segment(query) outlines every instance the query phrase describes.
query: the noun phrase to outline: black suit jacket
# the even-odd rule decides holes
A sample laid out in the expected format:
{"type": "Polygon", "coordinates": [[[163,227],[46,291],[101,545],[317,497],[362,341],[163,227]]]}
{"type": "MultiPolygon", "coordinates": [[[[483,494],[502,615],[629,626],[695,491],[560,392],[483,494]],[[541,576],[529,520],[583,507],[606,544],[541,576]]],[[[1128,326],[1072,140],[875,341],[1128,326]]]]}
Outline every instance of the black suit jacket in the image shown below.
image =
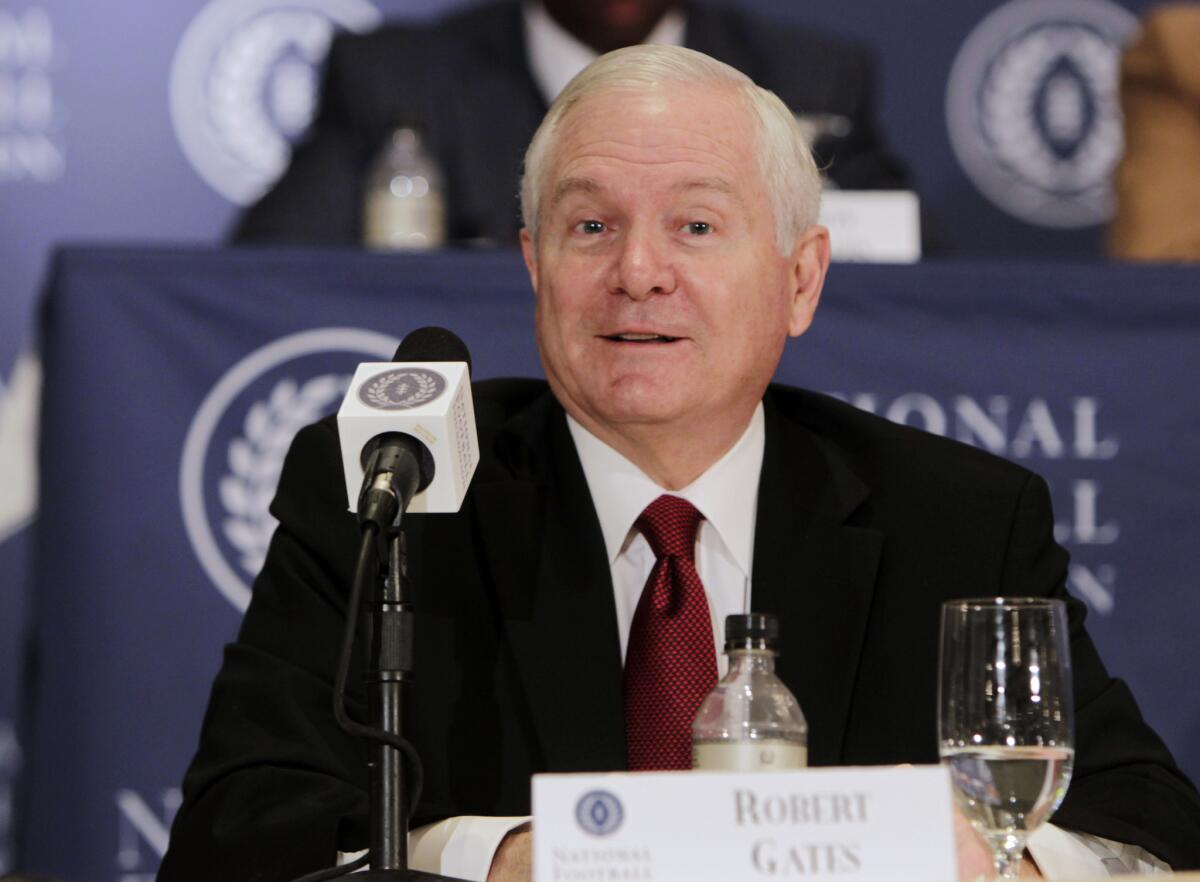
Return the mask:
{"type": "MultiPolygon", "coordinates": [[[[365,171],[392,129],[405,122],[421,130],[447,178],[448,235],[455,240],[488,239],[502,245],[515,244],[520,226],[517,191],[524,150],[548,107],[528,68],[521,7],[511,0],[472,8],[425,27],[386,26],[366,35],[343,35],[334,40],[326,64],[318,114],[308,138],[297,146],[286,173],[258,203],[244,213],[233,235],[238,242],[360,243],[365,171]]],[[[737,9],[688,3],[686,44],[742,70],[759,84],[773,90],[797,113],[833,116],[838,133],[817,140],[818,160],[838,186],[851,189],[886,189],[907,187],[907,174],[886,151],[874,126],[874,59],[863,47],[795,26],[757,18],[737,9]]]]}
{"type": "MultiPolygon", "coordinates": [[[[781,616],[780,674],[799,699],[810,724],[810,761],[813,765],[936,762],[936,687],[939,605],[945,599],[967,595],[1065,595],[1066,554],[1053,542],[1047,487],[1036,475],[981,451],[892,424],[815,393],[772,387],[766,398],[766,446],[759,491],[752,592],[753,607],[781,616]]],[[[531,773],[622,769],[624,764],[621,664],[611,580],[600,529],[562,410],[539,381],[478,383],[476,405],[483,457],[461,514],[409,517],[410,558],[420,612],[416,644],[416,676],[406,707],[405,731],[425,759],[425,793],[415,823],[457,814],[510,815],[528,813],[531,773]]],[[[237,642],[226,650],[159,879],[286,879],[330,862],[335,850],[366,846],[366,750],[338,729],[330,712],[332,675],[359,534],[344,495],[335,425],[330,419],[300,432],[288,456],[273,509],[280,523],[237,642]]],[[[1083,604],[1070,600],[1078,732],[1075,777],[1056,821],[1064,826],[1142,845],[1177,866],[1200,866],[1200,799],[1138,712],[1124,684],[1108,676],[1083,628],[1083,604]]],[[[361,657],[356,657],[351,678],[354,712],[362,714],[361,657]]]]}

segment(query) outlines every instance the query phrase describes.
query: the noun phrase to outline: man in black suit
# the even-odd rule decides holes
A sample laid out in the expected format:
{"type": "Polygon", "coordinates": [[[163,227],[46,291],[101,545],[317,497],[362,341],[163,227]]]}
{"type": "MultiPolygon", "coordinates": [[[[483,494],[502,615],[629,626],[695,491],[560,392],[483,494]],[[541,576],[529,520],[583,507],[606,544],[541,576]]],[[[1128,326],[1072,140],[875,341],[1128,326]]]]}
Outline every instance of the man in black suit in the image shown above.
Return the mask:
{"type": "MultiPolygon", "coordinates": [[[[415,822],[432,822],[413,851],[433,870],[480,879],[528,878],[529,832],[521,829],[532,773],[624,769],[631,761],[630,669],[645,662],[645,646],[634,639],[649,604],[643,587],[659,566],[641,511],[667,498],[702,515],[691,550],[708,619],[701,635],[661,663],[711,658],[726,614],[752,608],[778,614],[783,635],[779,670],[809,717],[812,764],[936,762],[936,626],[940,602],[963,594],[1065,596],[1066,553],[1054,543],[1047,489],[1036,475],[981,451],[895,425],[814,393],[768,385],[786,340],[808,329],[830,260],[827,231],[814,223],[820,187],[817,169],[785,105],[732,69],[685,49],[642,46],[604,55],[556,102],[528,148],[522,246],[535,289],[537,338],[548,380],[479,383],[476,411],[483,457],[461,514],[407,518],[411,569],[421,616],[405,731],[425,760],[425,791],[415,822]],[[519,816],[498,828],[494,819],[462,816],[519,816]]],[[[345,504],[336,429],[329,419],[297,435],[272,510],[281,521],[240,634],[218,676],[160,880],[289,878],[366,845],[366,748],[337,728],[330,711],[332,674],[358,533],[345,504]]],[[[1076,846],[1200,866],[1200,798],[1140,716],[1125,686],[1107,674],[1082,626],[1083,605],[1069,600],[1077,721],[1075,777],[1065,802],[1032,854],[1047,874],[1081,872],[1061,856],[1076,846]]],[[[958,859],[965,879],[986,871],[987,853],[965,827],[958,859]]],[[[361,658],[356,658],[351,708],[362,714],[361,658]]],[[[687,717],[659,736],[664,744],[688,739],[687,717]]]]}
{"type": "Polygon", "coordinates": [[[546,0],[524,4],[508,0],[463,11],[427,26],[388,25],[366,35],[343,35],[334,40],[327,61],[317,117],[306,140],[298,146],[284,175],[262,199],[244,213],[233,235],[237,241],[357,245],[362,239],[362,211],[366,168],[398,125],[416,126],[445,174],[448,238],[515,246],[521,223],[515,195],[522,155],[549,103],[569,78],[597,53],[648,40],[683,43],[742,70],[758,83],[776,92],[812,131],[819,162],[835,185],[849,189],[892,189],[908,187],[906,171],[888,154],[874,123],[873,58],[866,48],[789,24],[766,20],[732,7],[676,0],[546,0]]]}

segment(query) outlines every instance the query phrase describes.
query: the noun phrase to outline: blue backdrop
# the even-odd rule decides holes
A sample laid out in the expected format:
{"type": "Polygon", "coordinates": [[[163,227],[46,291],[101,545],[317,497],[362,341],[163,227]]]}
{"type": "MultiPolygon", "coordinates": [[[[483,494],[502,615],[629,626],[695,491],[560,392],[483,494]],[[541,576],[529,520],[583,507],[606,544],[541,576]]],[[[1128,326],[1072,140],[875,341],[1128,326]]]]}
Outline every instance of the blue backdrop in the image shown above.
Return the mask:
{"type": "MultiPolygon", "coordinates": [[[[299,425],[335,408],[356,362],[390,357],[396,335],[425,324],[449,325],[467,341],[479,377],[541,374],[532,342],[532,302],[516,253],[458,253],[404,258],[332,252],[96,249],[65,251],[56,262],[46,309],[42,514],[35,529],[34,658],[21,822],[26,866],[65,880],[150,879],[158,863],[223,643],[232,639],[273,524],[266,511],[286,445],[299,425]]],[[[1148,716],[1193,776],[1200,774],[1200,703],[1190,679],[1200,663],[1193,553],[1200,522],[1193,489],[1200,483],[1200,396],[1197,392],[1200,269],[950,262],[908,267],[836,267],[812,331],[788,347],[778,379],[838,394],[889,417],[985,447],[1043,472],[1053,486],[1059,538],[1072,554],[1070,586],[1091,607],[1090,627],[1111,670],[1130,681],[1148,716]]]]}

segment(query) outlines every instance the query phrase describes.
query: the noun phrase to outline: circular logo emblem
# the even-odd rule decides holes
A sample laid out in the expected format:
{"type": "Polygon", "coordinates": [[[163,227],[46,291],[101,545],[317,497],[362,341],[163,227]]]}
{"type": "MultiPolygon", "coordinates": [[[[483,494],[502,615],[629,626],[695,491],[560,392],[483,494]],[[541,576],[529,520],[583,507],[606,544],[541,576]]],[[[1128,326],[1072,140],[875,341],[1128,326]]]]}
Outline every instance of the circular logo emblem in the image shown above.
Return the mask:
{"type": "Polygon", "coordinates": [[[231,201],[242,204],[253,201],[281,174],[290,157],[291,143],[307,128],[315,110],[317,69],[324,58],[335,27],[361,32],[375,27],[381,19],[377,9],[367,0],[212,0],[189,25],[176,52],[170,79],[170,111],[184,153],[203,180],[231,201]]]}
{"type": "Polygon", "coordinates": [[[362,403],[373,409],[389,411],[407,410],[422,406],[436,400],[447,389],[447,382],[444,376],[432,370],[423,368],[398,368],[381,373],[362,385],[359,390],[359,398],[362,403]]]}
{"type": "Polygon", "coordinates": [[[1121,49],[1137,24],[1130,12],[1108,0],[1012,0],[986,17],[967,38],[953,64],[947,90],[947,122],[950,141],[961,166],[980,192],[1004,211],[1033,224],[1057,228],[1083,227],[1103,223],[1111,214],[1111,175],[1124,147],[1116,91],[1121,49]]]}
{"type": "Polygon", "coordinates": [[[193,419],[184,444],[179,480],[182,513],[187,535],[206,575],[226,599],[240,611],[244,611],[251,597],[251,584],[262,565],[276,522],[268,511],[287,450],[298,429],[334,411],[347,389],[355,365],[364,358],[388,360],[394,351],[398,340],[383,334],[351,328],[325,328],[290,335],[277,340],[248,355],[230,368],[207,394],[193,419]]]}
{"type": "Polygon", "coordinates": [[[584,794],[577,803],[575,813],[577,822],[583,831],[596,836],[606,836],[618,831],[623,821],[623,807],[618,798],[609,791],[597,790],[584,794]]]}

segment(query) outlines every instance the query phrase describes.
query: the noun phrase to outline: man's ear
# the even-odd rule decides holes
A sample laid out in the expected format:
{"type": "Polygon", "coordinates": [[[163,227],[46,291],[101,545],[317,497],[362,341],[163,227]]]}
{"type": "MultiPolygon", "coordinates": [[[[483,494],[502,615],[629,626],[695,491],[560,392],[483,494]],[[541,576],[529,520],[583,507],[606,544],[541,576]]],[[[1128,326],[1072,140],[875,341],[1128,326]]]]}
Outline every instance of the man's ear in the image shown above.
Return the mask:
{"type": "Polygon", "coordinates": [[[532,286],[536,293],[538,286],[538,275],[534,244],[532,236],[527,228],[522,228],[520,232],[520,244],[525,264],[530,277],[532,286]]]}
{"type": "Polygon", "coordinates": [[[818,224],[812,224],[799,235],[791,257],[792,285],[792,299],[789,335],[795,337],[804,333],[810,326],[819,301],[830,260],[830,245],[828,228],[818,224]]]}

